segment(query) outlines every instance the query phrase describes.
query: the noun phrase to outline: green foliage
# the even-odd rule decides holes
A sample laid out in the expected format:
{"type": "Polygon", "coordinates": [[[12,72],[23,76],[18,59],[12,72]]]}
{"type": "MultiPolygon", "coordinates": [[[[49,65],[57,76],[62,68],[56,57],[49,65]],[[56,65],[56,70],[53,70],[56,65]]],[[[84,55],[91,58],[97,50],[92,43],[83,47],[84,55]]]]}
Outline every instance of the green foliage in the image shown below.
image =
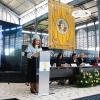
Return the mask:
{"type": "Polygon", "coordinates": [[[77,82],[74,84],[78,87],[88,87],[95,86],[99,84],[100,84],[100,73],[98,72],[99,71],[95,69],[93,73],[87,72],[86,72],[82,70],[81,71],[79,74],[78,76],[77,74],[77,82]]]}

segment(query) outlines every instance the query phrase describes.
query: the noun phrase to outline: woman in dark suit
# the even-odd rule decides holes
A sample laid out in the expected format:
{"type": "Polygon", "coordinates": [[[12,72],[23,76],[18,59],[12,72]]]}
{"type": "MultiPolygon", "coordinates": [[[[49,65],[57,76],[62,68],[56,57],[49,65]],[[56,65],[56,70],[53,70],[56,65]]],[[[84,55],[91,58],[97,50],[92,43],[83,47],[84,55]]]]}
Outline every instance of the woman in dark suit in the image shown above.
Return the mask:
{"type": "Polygon", "coordinates": [[[56,66],[58,67],[59,66],[63,66],[63,54],[61,53],[59,53],[56,60],[56,66]]]}

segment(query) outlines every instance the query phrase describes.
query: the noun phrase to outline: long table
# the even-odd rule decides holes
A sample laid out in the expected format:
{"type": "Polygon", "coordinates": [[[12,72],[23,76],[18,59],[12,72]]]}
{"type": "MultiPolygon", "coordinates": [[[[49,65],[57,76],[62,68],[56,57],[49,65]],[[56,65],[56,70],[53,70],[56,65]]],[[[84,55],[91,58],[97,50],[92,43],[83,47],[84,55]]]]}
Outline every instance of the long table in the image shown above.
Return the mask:
{"type": "Polygon", "coordinates": [[[80,66],[79,71],[84,70],[82,71],[94,72],[95,69],[99,71],[100,73],[100,66],[89,66],[91,67],[86,66],[88,67],[81,67],[80,66]]]}
{"type": "Polygon", "coordinates": [[[92,72],[96,69],[100,72],[100,66],[88,66],[84,67],[51,67],[50,72],[50,79],[51,81],[59,79],[69,79],[69,84],[72,84],[77,80],[76,75],[78,75],[81,70],[85,71],[92,72]]]}
{"type": "Polygon", "coordinates": [[[79,67],[54,67],[56,68],[52,67],[51,66],[50,73],[50,79],[51,81],[59,79],[69,79],[69,84],[73,84],[74,83],[76,79],[76,75],[80,74],[79,73],[79,67]]]}

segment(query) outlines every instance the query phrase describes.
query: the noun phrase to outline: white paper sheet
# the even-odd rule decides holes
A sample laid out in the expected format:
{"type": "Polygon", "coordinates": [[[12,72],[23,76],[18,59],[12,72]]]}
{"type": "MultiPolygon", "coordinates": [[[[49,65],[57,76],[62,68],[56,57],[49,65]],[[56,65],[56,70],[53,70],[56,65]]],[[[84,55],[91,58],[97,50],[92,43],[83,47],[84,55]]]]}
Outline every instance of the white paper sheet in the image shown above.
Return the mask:
{"type": "Polygon", "coordinates": [[[77,65],[75,64],[71,64],[72,67],[77,67],[77,65]]]}

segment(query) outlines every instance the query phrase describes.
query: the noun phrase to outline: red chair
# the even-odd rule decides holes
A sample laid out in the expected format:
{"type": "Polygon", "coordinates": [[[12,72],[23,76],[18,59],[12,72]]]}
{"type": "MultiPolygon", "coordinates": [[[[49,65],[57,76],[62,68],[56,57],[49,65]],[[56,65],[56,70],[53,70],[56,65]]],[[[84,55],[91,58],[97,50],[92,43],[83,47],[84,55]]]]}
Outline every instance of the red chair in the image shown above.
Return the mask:
{"type": "Polygon", "coordinates": [[[98,66],[98,63],[94,63],[91,65],[95,66],[98,66]]]}

